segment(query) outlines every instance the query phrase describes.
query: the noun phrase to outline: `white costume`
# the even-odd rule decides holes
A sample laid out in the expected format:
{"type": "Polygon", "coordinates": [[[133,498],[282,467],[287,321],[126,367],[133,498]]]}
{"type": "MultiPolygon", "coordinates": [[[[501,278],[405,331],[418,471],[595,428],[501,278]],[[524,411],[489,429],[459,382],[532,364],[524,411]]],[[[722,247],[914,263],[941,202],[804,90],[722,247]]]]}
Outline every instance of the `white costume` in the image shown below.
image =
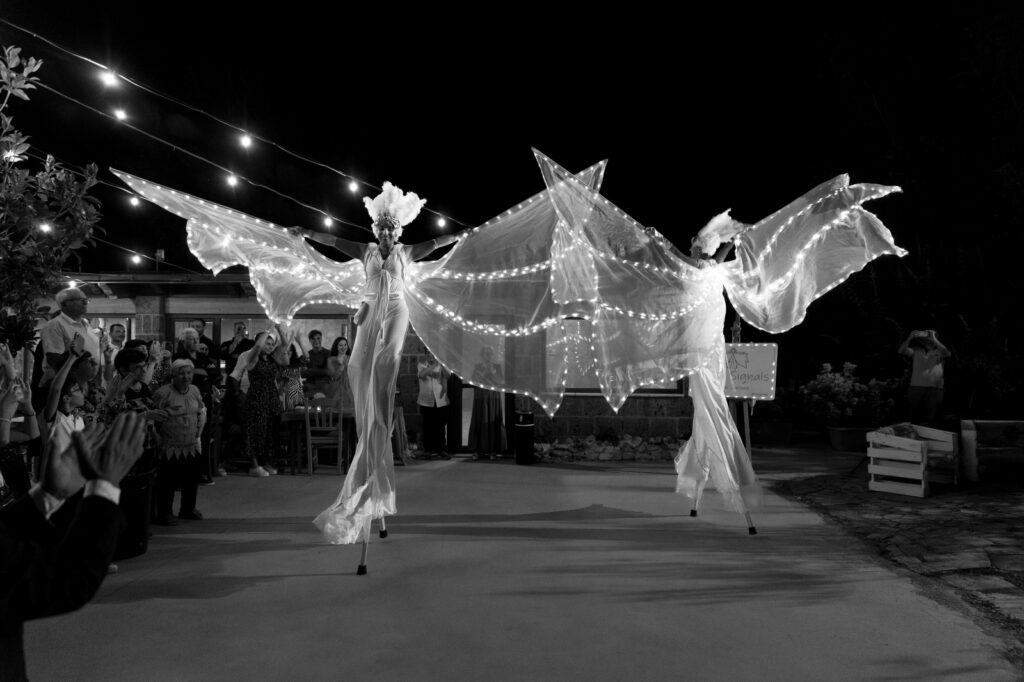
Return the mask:
{"type": "MultiPolygon", "coordinates": [[[[573,175],[539,153],[535,153],[547,188],[477,228],[442,259],[417,264],[402,258],[400,248],[383,264],[372,248],[363,261],[333,262],[280,227],[124,174],[117,174],[144,197],[188,219],[188,245],[203,264],[216,272],[235,263],[247,266],[261,303],[274,321],[289,320],[304,304],[331,302],[357,307],[365,281],[370,309],[365,328],[360,328],[351,363],[363,377],[362,385],[380,387],[392,380],[406,312],[416,333],[444,366],[464,379],[472,377],[482,346],[491,346],[504,363],[502,385],[482,387],[529,395],[551,416],[560,406],[570,368],[595,377],[608,404],[617,411],[635,389],[691,377],[695,407],[694,436],[680,457],[678,489],[690,494],[695,473],[708,467],[712,481],[736,509],[744,488],[757,482],[727,411],[724,390],[723,288],[742,319],[761,329],[780,333],[801,322],[810,303],[881,254],[904,254],[883,224],[861,205],[900,188],[850,183],[845,174],[823,184],[767,218],[734,234],[737,223],[724,215],[701,240],[734,239],[736,259],[702,270],[683,261],[657,231],[644,228],[599,194],[605,162],[573,175]]],[[[346,479],[350,502],[369,494],[376,501],[362,512],[368,518],[395,510],[389,456],[368,494],[346,479]]],[[[391,410],[380,393],[363,424],[383,425],[391,410]]],[[[353,542],[359,521],[338,535],[353,542]]]]}

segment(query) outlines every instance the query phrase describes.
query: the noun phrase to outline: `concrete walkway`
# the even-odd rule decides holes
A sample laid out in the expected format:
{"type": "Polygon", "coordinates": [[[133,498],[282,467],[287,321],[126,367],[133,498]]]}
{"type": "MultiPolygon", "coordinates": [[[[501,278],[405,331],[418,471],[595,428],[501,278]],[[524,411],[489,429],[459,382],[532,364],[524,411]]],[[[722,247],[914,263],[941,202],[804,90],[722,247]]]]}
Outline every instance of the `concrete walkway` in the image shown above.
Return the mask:
{"type": "Polygon", "coordinates": [[[370,545],[368,576],[355,576],[360,549],[324,545],[310,519],[333,499],[342,480],[335,476],[251,478],[234,475],[200,490],[200,506],[208,519],[156,531],[146,555],[122,562],[93,603],[76,614],[28,624],[26,634],[30,677],[35,680],[892,680],[1014,680],[1021,676],[1003,655],[1004,644],[961,612],[923,596],[908,576],[895,572],[856,541],[802,505],[766,492],[765,506],[754,515],[760,534],[748,536],[741,516],[722,511],[718,495],[708,494],[701,518],[689,519],[687,502],[673,493],[674,472],[669,464],[563,465],[516,466],[510,463],[455,461],[415,462],[399,471],[399,515],[389,521],[390,538],[370,545]]]}

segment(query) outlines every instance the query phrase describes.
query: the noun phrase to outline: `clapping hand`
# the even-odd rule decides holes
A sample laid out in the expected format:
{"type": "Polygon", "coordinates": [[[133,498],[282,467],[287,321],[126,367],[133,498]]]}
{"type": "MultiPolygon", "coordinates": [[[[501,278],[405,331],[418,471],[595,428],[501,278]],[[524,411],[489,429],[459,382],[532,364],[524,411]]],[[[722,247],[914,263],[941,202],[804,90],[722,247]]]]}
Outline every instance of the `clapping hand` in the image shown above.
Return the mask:
{"type": "Polygon", "coordinates": [[[117,486],[141,455],[145,434],[145,419],[133,411],[118,414],[101,445],[85,447],[86,452],[78,451],[84,458],[95,477],[109,482],[117,486]]]}
{"type": "Polygon", "coordinates": [[[59,499],[67,499],[83,487],[87,476],[83,471],[83,465],[87,472],[92,473],[88,459],[93,450],[100,447],[103,442],[104,430],[97,421],[82,431],[76,431],[71,434],[72,442],[63,452],[55,452],[53,439],[49,442],[44,456],[41,485],[44,491],[59,499]]]}
{"type": "Polygon", "coordinates": [[[14,414],[18,404],[23,400],[24,384],[20,378],[17,378],[8,383],[6,388],[0,395],[0,416],[8,418],[14,414]]]}
{"type": "Polygon", "coordinates": [[[8,366],[13,368],[14,362],[13,357],[7,344],[0,342],[0,366],[8,367],[8,366]]]}
{"type": "Polygon", "coordinates": [[[85,340],[80,334],[76,332],[71,342],[70,347],[70,351],[74,354],[81,355],[84,350],[85,340]]]}

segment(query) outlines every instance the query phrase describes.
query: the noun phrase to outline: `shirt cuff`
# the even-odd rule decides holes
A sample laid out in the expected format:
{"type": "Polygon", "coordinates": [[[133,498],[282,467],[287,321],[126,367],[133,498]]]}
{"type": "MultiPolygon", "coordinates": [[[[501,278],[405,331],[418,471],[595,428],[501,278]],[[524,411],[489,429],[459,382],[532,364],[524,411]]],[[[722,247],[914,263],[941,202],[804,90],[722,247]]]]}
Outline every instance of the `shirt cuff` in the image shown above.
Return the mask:
{"type": "Polygon", "coordinates": [[[84,496],[98,496],[107,499],[118,506],[121,492],[119,487],[105,480],[99,479],[87,481],[84,488],[84,496]]]}
{"type": "Polygon", "coordinates": [[[63,505],[64,501],[49,493],[43,490],[41,484],[37,483],[30,490],[28,494],[41,514],[47,519],[63,505]]]}

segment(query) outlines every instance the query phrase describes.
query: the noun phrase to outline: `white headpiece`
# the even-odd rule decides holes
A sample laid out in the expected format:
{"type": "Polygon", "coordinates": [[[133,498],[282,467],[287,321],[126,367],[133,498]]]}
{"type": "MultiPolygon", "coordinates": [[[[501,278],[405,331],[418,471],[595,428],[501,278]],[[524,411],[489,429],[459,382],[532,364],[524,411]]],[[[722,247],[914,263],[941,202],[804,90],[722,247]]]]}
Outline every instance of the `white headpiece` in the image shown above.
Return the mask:
{"type": "Polygon", "coordinates": [[[420,199],[417,194],[411,192],[407,194],[391,183],[386,181],[383,186],[383,191],[375,198],[364,197],[363,201],[374,223],[374,233],[378,233],[378,224],[387,224],[393,227],[397,236],[401,236],[402,228],[414,220],[427,200],[420,199]]]}
{"type": "Polygon", "coordinates": [[[696,241],[700,246],[702,252],[712,256],[718,249],[722,242],[731,239],[743,230],[744,224],[734,220],[729,214],[732,209],[728,209],[722,213],[715,216],[698,233],[696,241]]]}

